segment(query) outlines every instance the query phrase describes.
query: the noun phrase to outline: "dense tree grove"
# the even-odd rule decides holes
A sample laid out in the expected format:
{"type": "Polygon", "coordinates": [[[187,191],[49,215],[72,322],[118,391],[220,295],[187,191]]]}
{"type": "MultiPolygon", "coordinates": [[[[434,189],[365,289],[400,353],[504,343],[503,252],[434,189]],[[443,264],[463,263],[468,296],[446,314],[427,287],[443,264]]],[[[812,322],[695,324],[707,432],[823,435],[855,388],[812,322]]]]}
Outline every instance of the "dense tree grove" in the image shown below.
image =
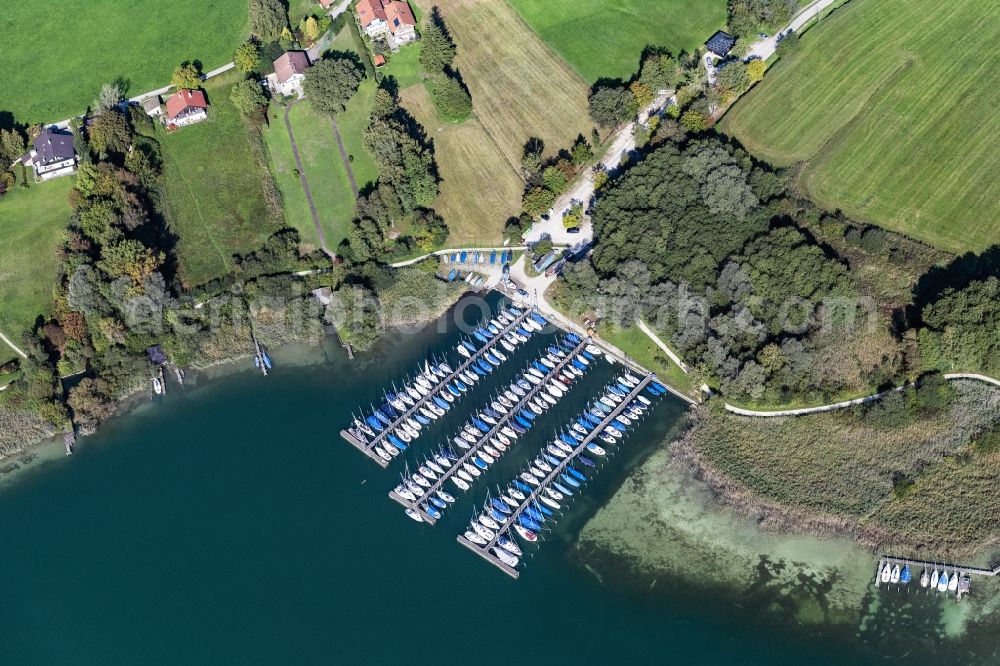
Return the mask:
{"type": "MultiPolygon", "coordinates": [[[[601,190],[593,217],[598,242],[589,261],[580,262],[565,272],[566,286],[559,295],[561,304],[578,312],[587,311],[628,326],[639,315],[668,335],[679,354],[695,367],[696,375],[736,399],[778,401],[791,394],[830,394],[846,388],[845,381],[826,369],[822,360],[848,326],[857,324],[860,295],[845,266],[797,228],[783,221],[783,189],[776,177],[755,164],[745,152],[716,138],[691,138],[664,131],[648,154],[601,190]]],[[[863,371],[877,376],[879,367],[866,367],[863,371]]]]}
{"type": "Polygon", "coordinates": [[[442,220],[431,208],[438,194],[438,175],[432,147],[426,139],[422,128],[399,104],[389,89],[380,88],[375,95],[369,126],[363,132],[364,147],[380,166],[380,175],[375,187],[362,194],[356,203],[355,218],[340,253],[348,259],[360,264],[383,260],[395,254],[405,253],[418,248],[425,251],[440,247],[447,235],[447,228],[442,220]],[[408,233],[400,234],[400,228],[408,228],[408,233]]]}
{"type": "Polygon", "coordinates": [[[456,54],[456,47],[449,33],[437,6],[434,6],[421,32],[421,50],[419,60],[421,67],[427,72],[432,73],[444,71],[452,67],[456,54]]]}
{"type": "Polygon", "coordinates": [[[919,344],[925,366],[948,372],[981,372],[1000,379],[1000,278],[990,277],[985,280],[972,282],[964,288],[947,290],[940,298],[924,307],[921,313],[922,326],[919,330],[919,344]]]}
{"type": "Polygon", "coordinates": [[[317,111],[329,115],[334,115],[344,110],[347,103],[357,90],[365,75],[365,70],[355,54],[344,52],[331,52],[320,61],[307,70],[303,88],[309,102],[317,111]]]}
{"type": "Polygon", "coordinates": [[[438,8],[435,5],[422,30],[422,44],[419,63],[430,80],[430,94],[440,117],[448,121],[459,122],[469,117],[472,113],[472,102],[471,95],[463,83],[460,75],[453,65],[456,54],[456,46],[450,35],[438,8]]]}
{"type": "Polygon", "coordinates": [[[728,23],[729,30],[737,37],[751,37],[761,30],[773,30],[781,27],[788,23],[799,6],[798,0],[729,0],[728,9],[729,16],[728,23]]]}
{"type": "Polygon", "coordinates": [[[277,40],[281,37],[283,32],[288,30],[288,17],[285,3],[281,0],[249,0],[248,10],[251,33],[257,37],[263,42],[272,42],[277,40]]]}

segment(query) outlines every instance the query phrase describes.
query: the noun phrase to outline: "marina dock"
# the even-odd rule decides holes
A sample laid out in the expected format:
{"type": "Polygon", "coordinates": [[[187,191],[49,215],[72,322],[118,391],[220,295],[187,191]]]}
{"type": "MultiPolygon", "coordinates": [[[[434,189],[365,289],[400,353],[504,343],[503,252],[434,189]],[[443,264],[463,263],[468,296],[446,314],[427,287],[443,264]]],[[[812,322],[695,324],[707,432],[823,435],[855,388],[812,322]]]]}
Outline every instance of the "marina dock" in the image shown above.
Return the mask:
{"type": "Polygon", "coordinates": [[[616,418],[624,411],[627,407],[655,378],[652,374],[646,373],[632,391],[579,444],[570,455],[566,456],[539,484],[511,514],[505,523],[506,529],[498,530],[495,536],[485,546],[480,546],[468,540],[462,534],[457,537],[457,541],[513,578],[518,578],[519,572],[514,568],[504,563],[490,551],[497,546],[498,539],[512,527],[526,507],[537,502],[542,489],[552,483],[578,455],[586,451],[588,445],[616,418]]]}
{"type": "Polygon", "coordinates": [[[389,497],[404,506],[420,513],[424,520],[432,526],[437,520],[420,508],[438,490],[442,488],[446,481],[460,470],[464,463],[469,462],[485,444],[489,443],[503,427],[508,425],[519,411],[527,406],[529,400],[545,387],[550,379],[554,377],[568,364],[591,342],[589,338],[584,338],[575,348],[564,357],[546,374],[544,379],[538,384],[533,386],[518,403],[503,416],[491,430],[483,435],[476,444],[471,445],[460,458],[444,471],[416,501],[411,501],[401,496],[393,490],[389,492],[389,497]]]}
{"type": "Polygon", "coordinates": [[[381,458],[375,451],[375,447],[382,443],[386,436],[413,415],[418,409],[429,401],[471,365],[496,346],[502,338],[516,328],[533,312],[533,308],[526,307],[523,312],[505,327],[486,344],[475,352],[452,372],[432,387],[426,396],[419,400],[373,438],[370,442],[366,443],[355,437],[345,429],[340,432],[341,436],[356,448],[383,468],[388,468],[389,462],[381,458]]]}
{"type": "Polygon", "coordinates": [[[884,583],[887,588],[891,586],[899,588],[913,587],[918,591],[923,591],[947,594],[955,594],[957,599],[961,599],[962,595],[970,592],[972,576],[995,577],[1000,575],[1000,565],[991,569],[982,567],[968,566],[944,562],[934,562],[884,555],[879,558],[876,573],[876,586],[881,587],[884,583]],[[933,571],[937,571],[958,577],[957,589],[948,588],[945,592],[931,586],[925,587],[920,584],[920,576],[925,572],[929,573],[933,571]],[[898,581],[894,582],[881,580],[879,575],[885,567],[897,567],[909,567],[912,577],[909,582],[898,581]]]}

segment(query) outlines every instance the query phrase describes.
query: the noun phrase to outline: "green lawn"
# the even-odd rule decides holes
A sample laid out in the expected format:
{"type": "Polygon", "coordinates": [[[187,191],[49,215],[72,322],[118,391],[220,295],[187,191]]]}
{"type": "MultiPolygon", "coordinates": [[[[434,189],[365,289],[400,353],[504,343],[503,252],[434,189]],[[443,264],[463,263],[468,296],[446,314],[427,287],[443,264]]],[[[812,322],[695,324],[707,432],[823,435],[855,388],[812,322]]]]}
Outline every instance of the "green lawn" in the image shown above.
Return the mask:
{"type": "Polygon", "coordinates": [[[419,83],[423,80],[423,73],[419,61],[421,46],[420,41],[403,47],[396,53],[387,55],[387,64],[379,70],[380,76],[390,76],[394,77],[400,89],[419,83]]]}
{"type": "MultiPolygon", "coordinates": [[[[23,333],[33,328],[36,316],[50,313],[58,263],[56,252],[72,211],[68,202],[68,194],[74,183],[75,177],[63,177],[41,184],[33,184],[27,191],[18,185],[0,199],[0,330],[18,344],[23,333]]],[[[0,341],[0,363],[13,358],[13,353],[0,341]]]]}
{"type": "MultiPolygon", "coordinates": [[[[355,202],[346,170],[345,171],[329,118],[312,110],[307,99],[292,107],[289,114],[305,171],[329,248],[334,251],[346,234],[349,222],[353,217],[355,202]]],[[[265,135],[270,149],[274,176],[281,193],[287,223],[297,228],[305,241],[318,247],[318,238],[299,177],[294,171],[295,163],[283,115],[285,108],[273,106],[270,111],[271,123],[265,135]]],[[[343,113],[337,116],[336,121],[359,188],[377,179],[379,169],[362,145],[362,131],[367,125],[376,85],[374,79],[365,79],[343,113]]],[[[345,27],[330,46],[335,50],[355,50],[349,29],[345,27]]]]}
{"type": "Polygon", "coordinates": [[[693,395],[694,389],[688,376],[674,363],[669,359],[657,345],[636,326],[625,328],[605,326],[600,326],[599,336],[626,353],[631,359],[646,368],[656,373],[660,380],[680,391],[693,395]]]}
{"type": "Polygon", "coordinates": [[[590,84],[602,77],[628,79],[638,68],[640,54],[645,47],[652,45],[666,47],[676,54],[681,50],[693,51],[726,22],[727,13],[725,0],[546,0],[508,0],[529,26],[590,84]]]}
{"type": "Polygon", "coordinates": [[[210,3],[193,0],[166,3],[149,0],[94,0],[79,3],[60,0],[51,3],[29,2],[5,2],[0,17],[0,43],[4,43],[4,70],[0,82],[0,110],[12,112],[19,121],[29,123],[54,121],[85,112],[103,83],[119,79],[127,81],[130,96],[167,85],[173,68],[185,60],[200,60],[207,71],[230,61],[235,48],[248,32],[247,0],[216,0],[210,3]]]}
{"type": "Polygon", "coordinates": [[[253,153],[247,125],[229,99],[230,86],[239,78],[234,74],[228,74],[205,83],[209,104],[209,120],[168,133],[162,130],[157,134],[163,148],[164,166],[163,186],[165,211],[172,229],[179,238],[177,249],[182,281],[185,287],[191,287],[223,275],[230,271],[232,254],[250,251],[258,247],[279,228],[267,207],[262,189],[261,170],[253,153]]]}
{"type": "Polygon", "coordinates": [[[806,161],[800,181],[812,198],[822,205],[900,232],[955,253],[982,250],[1000,240],[1000,154],[995,150],[1000,101],[1000,72],[983,57],[1000,40],[1000,21],[982,21],[984,6],[979,0],[957,0],[941,7],[913,0],[853,0],[804,35],[799,51],[770,69],[764,81],[737,103],[720,125],[723,131],[736,137],[755,154],[779,166],[806,161]]]}

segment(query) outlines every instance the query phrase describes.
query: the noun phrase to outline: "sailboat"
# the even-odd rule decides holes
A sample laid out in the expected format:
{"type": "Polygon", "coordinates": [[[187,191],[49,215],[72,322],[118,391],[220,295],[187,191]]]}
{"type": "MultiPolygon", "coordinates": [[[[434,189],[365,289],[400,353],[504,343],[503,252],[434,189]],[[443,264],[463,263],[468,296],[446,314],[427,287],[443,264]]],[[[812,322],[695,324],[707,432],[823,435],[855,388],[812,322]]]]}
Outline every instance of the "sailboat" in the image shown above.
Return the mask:
{"type": "Polygon", "coordinates": [[[881,583],[889,583],[891,575],[891,568],[889,563],[887,562],[881,574],[881,583]]]}
{"type": "Polygon", "coordinates": [[[922,572],[919,582],[922,588],[927,588],[929,583],[929,577],[925,568],[922,572]]]}
{"type": "Polygon", "coordinates": [[[946,571],[943,571],[940,576],[937,585],[937,589],[940,593],[946,591],[949,585],[949,579],[948,575],[946,571]]]}
{"type": "Polygon", "coordinates": [[[900,568],[898,564],[893,567],[891,572],[890,581],[892,583],[898,583],[900,576],[900,568]]]}
{"type": "Polygon", "coordinates": [[[931,576],[930,581],[930,588],[936,588],[938,584],[939,580],[939,571],[935,568],[931,576]]]}
{"type": "Polygon", "coordinates": [[[956,591],[958,587],[959,580],[959,576],[957,571],[952,574],[949,580],[948,585],[948,591],[956,591]]]}

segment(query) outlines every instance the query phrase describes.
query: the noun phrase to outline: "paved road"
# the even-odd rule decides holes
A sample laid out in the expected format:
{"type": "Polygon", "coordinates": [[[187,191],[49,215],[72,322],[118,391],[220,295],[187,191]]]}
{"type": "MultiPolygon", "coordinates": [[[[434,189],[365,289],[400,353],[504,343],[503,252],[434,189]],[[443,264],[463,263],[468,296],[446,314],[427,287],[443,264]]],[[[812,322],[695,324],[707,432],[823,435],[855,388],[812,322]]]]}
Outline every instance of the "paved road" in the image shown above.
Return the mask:
{"type": "MultiPolygon", "coordinates": [[[[556,199],[549,213],[550,220],[537,220],[524,236],[525,241],[532,242],[540,239],[543,234],[549,234],[553,243],[570,245],[583,241],[589,241],[593,236],[591,221],[587,217],[580,228],[580,232],[575,234],[568,233],[563,225],[563,212],[569,208],[574,200],[580,201],[586,209],[594,192],[593,170],[590,166],[574,180],[568,191],[556,199]]],[[[621,128],[614,137],[611,145],[600,162],[607,171],[617,168],[624,156],[635,149],[635,138],[632,132],[637,121],[633,121],[621,128]]],[[[646,122],[651,112],[663,106],[672,97],[673,91],[662,91],[658,97],[639,114],[638,122],[646,122]]]]}
{"type": "Polygon", "coordinates": [[[0,331],[0,339],[5,343],[17,354],[26,360],[28,358],[26,353],[17,346],[6,336],[0,331]]]}
{"type": "Polygon", "coordinates": [[[335,255],[331,252],[327,246],[325,235],[312,195],[305,170],[303,166],[291,122],[289,117],[289,113],[293,106],[302,100],[293,100],[284,110],[284,121],[289,137],[294,159],[301,183],[322,249],[332,260],[336,259],[335,255]]]}
{"type": "MultiPolygon", "coordinates": [[[[787,26],[778,32],[780,34],[789,31],[797,32],[807,23],[814,18],[823,10],[841,0],[817,0],[797,14],[787,26]]],[[[759,58],[766,61],[775,51],[777,44],[777,33],[763,40],[758,41],[752,44],[747,53],[747,58],[759,58]]]]}

